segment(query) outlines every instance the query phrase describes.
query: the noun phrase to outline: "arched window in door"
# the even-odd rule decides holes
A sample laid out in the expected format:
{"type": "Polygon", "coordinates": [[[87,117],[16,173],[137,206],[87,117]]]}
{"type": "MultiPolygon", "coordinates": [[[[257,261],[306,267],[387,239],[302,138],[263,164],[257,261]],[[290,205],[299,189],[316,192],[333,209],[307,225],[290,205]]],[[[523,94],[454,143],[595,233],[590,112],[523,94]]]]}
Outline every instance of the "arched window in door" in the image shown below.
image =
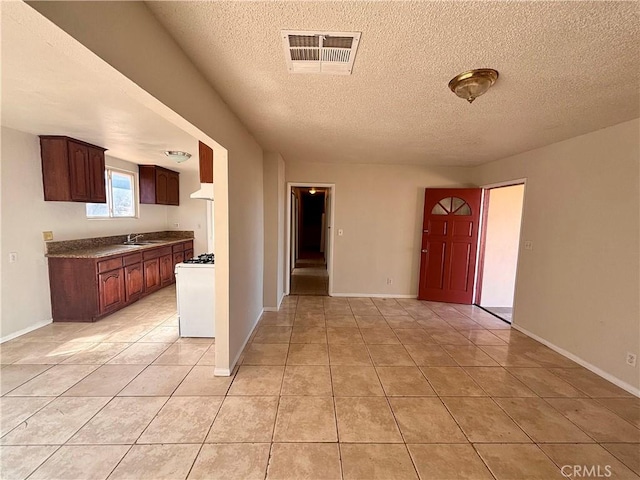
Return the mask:
{"type": "Polygon", "coordinates": [[[440,200],[432,209],[431,214],[434,215],[449,215],[451,214],[461,216],[466,216],[473,215],[470,206],[462,199],[458,197],[447,197],[440,200]]]}

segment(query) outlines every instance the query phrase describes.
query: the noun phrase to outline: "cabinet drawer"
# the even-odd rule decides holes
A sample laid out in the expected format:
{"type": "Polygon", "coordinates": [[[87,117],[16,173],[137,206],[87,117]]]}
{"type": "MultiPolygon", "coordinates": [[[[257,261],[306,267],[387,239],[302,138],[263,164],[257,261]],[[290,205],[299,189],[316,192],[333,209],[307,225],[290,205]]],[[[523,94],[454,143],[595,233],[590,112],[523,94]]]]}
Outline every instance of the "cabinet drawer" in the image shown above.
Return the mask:
{"type": "Polygon", "coordinates": [[[179,252],[183,252],[184,250],[184,244],[182,243],[174,245],[173,244],[172,249],[173,253],[179,252]]]}
{"type": "Polygon", "coordinates": [[[172,249],[170,245],[165,247],[157,248],[149,250],[143,252],[143,260],[146,260],[160,257],[166,255],[172,255],[172,249]]]}
{"type": "Polygon", "coordinates": [[[193,250],[193,241],[188,241],[183,243],[184,248],[185,252],[187,250],[193,250]]]}
{"type": "Polygon", "coordinates": [[[135,254],[127,255],[123,257],[123,265],[126,266],[141,262],[142,260],[142,255],[141,253],[137,253],[135,254]]]}
{"type": "Polygon", "coordinates": [[[122,257],[117,257],[119,258],[114,258],[98,262],[98,272],[100,273],[105,272],[119,268],[123,267],[122,261],[122,257]]]}

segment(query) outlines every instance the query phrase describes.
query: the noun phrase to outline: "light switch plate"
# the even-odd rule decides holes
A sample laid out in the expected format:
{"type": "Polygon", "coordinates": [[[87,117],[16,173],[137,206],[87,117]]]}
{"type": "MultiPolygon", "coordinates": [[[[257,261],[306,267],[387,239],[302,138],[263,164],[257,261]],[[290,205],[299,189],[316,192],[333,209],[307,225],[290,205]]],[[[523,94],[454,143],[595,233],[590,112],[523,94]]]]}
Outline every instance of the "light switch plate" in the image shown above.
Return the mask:
{"type": "Polygon", "coordinates": [[[343,236],[343,229],[338,229],[338,236],[343,236]]]}
{"type": "Polygon", "coordinates": [[[54,237],[52,231],[44,231],[42,232],[44,241],[52,241],[54,237]]]}
{"type": "Polygon", "coordinates": [[[526,241],[525,240],[524,245],[525,250],[533,250],[533,242],[531,241],[526,241]]]}

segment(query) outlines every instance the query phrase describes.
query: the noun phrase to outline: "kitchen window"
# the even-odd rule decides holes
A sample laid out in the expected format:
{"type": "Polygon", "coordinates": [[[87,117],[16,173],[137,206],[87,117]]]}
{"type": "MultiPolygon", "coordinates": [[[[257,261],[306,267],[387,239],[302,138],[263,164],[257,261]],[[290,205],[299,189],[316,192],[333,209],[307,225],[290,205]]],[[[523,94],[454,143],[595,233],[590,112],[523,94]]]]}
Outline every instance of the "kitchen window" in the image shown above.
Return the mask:
{"type": "Polygon", "coordinates": [[[87,218],[99,219],[102,218],[136,218],[138,206],[136,200],[136,177],[134,173],[107,167],[105,171],[105,177],[107,197],[107,203],[86,203],[86,214],[87,218]]]}

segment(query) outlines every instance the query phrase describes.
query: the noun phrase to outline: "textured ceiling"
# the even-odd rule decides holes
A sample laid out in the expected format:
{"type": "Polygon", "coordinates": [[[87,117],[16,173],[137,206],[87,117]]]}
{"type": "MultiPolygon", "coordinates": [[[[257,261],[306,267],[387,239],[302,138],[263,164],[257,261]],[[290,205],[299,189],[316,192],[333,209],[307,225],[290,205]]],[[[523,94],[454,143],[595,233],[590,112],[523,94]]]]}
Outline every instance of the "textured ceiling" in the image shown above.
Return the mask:
{"type": "Polygon", "coordinates": [[[198,141],[171,123],[128,96],[114,80],[110,66],[82,47],[65,51],[48,39],[51,29],[59,30],[22,2],[5,2],[2,6],[2,104],[2,125],[36,135],[47,134],[65,135],[108,148],[107,155],[136,163],[158,164],[176,170],[198,170],[198,141]],[[165,157],[164,150],[183,150],[192,153],[193,159],[179,165],[165,157]]]}
{"type": "Polygon", "coordinates": [[[279,151],[289,161],[469,165],[487,162],[619,123],[640,116],[640,25],[637,2],[241,2],[146,2],[154,13],[266,150],[279,151]],[[280,29],[362,31],[362,35],[352,76],[289,75],[279,34],[280,29]],[[472,105],[450,93],[446,83],[461,71],[482,67],[496,68],[501,76],[495,86],[472,105]]]}

